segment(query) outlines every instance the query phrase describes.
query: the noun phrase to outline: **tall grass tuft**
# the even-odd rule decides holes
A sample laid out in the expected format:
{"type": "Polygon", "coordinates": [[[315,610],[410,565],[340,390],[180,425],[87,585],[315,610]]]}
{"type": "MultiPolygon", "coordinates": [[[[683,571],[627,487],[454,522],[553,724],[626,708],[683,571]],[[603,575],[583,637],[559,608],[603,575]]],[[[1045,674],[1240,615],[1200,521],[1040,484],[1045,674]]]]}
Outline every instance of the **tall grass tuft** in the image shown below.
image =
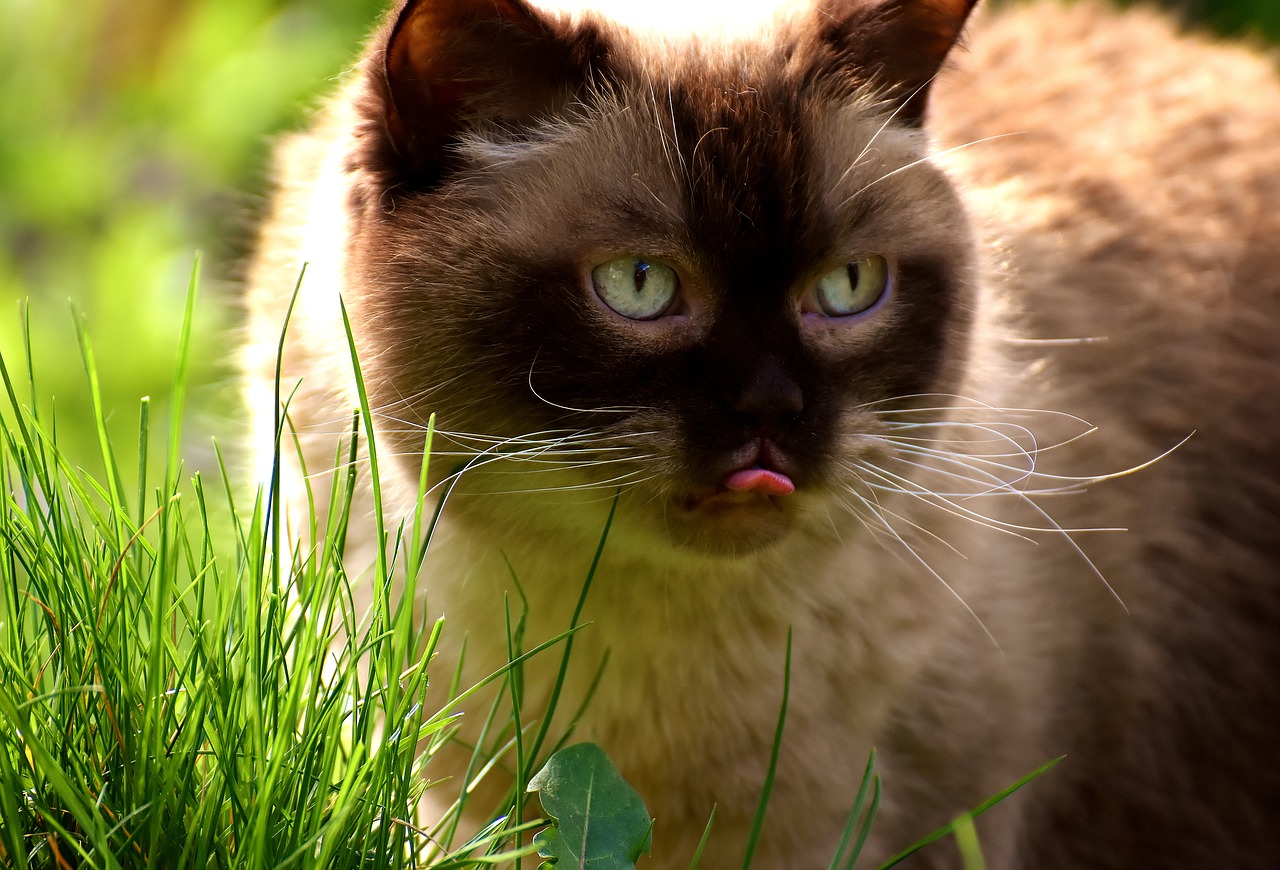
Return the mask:
{"type": "MultiPolygon", "coordinates": [[[[57,419],[37,412],[39,390],[28,352],[22,366],[0,358],[7,425],[0,444],[0,867],[254,867],[469,866],[532,850],[518,835],[540,824],[493,808],[494,823],[466,842],[451,846],[453,819],[438,820],[435,836],[415,819],[432,753],[448,736],[461,692],[446,679],[429,691],[427,673],[444,623],[415,625],[411,619],[412,587],[393,601],[390,582],[377,582],[369,614],[358,613],[340,559],[354,485],[353,471],[332,475],[334,516],[323,518],[334,533],[305,549],[282,540],[277,487],[240,499],[223,471],[219,482],[184,473],[179,448],[193,309],[189,302],[177,362],[172,416],[167,427],[156,427],[145,398],[138,409],[138,481],[122,480],[115,444],[106,435],[92,344],[80,331],[81,358],[91,394],[105,476],[83,472],[59,447],[57,419]],[[147,480],[148,456],[157,449],[166,457],[163,480],[147,480]]],[[[485,680],[507,680],[523,660],[564,639],[565,635],[513,656],[514,664],[485,680]]],[[[383,580],[397,569],[395,552],[381,567],[383,580]]],[[[492,766],[492,758],[477,758],[477,772],[492,766]]],[[[417,540],[429,535],[416,517],[417,540]]]]}

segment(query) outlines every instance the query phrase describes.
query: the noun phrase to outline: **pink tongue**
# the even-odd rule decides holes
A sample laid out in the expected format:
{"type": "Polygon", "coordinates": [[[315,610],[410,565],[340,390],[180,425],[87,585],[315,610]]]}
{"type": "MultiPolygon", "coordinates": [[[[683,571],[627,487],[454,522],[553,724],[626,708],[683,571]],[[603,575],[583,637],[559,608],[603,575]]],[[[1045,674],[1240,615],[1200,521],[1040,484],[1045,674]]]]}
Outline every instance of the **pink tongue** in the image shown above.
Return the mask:
{"type": "Polygon", "coordinates": [[[732,492],[756,492],[767,495],[787,495],[793,492],[795,487],[792,481],[785,474],[757,467],[752,467],[732,473],[723,482],[724,486],[732,492]]]}

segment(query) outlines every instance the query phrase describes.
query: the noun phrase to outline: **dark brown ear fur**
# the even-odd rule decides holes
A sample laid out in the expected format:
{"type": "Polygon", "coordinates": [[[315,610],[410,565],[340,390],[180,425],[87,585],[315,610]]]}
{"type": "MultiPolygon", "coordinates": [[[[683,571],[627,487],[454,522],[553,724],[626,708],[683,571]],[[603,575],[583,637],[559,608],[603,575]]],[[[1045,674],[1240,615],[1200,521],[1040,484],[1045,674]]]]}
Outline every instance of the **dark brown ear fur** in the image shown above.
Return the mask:
{"type": "Polygon", "coordinates": [[[912,127],[922,124],[930,84],[959,38],[964,25],[977,0],[829,0],[819,6],[820,26],[819,37],[826,55],[822,73],[839,73],[878,85],[883,95],[893,103],[899,120],[912,127]]]}
{"type": "Polygon", "coordinates": [[[447,169],[450,146],[469,124],[480,120],[518,125],[555,108],[578,86],[585,84],[603,53],[601,42],[591,26],[571,26],[540,14],[520,0],[409,0],[395,17],[388,36],[381,69],[372,71],[387,142],[400,180],[415,179],[418,186],[435,184],[447,169]]]}
{"type": "MultiPolygon", "coordinates": [[[[400,189],[426,189],[437,185],[449,171],[453,145],[469,126],[480,123],[504,126],[516,131],[540,116],[549,114],[592,81],[608,80],[606,40],[591,23],[573,23],[533,9],[523,0],[408,0],[392,18],[381,55],[370,57],[370,91],[364,107],[372,138],[367,140],[361,166],[400,189]]],[[[871,82],[894,106],[900,123],[916,127],[923,119],[929,85],[956,41],[976,0],[827,0],[818,9],[816,62],[810,70],[814,79],[843,79],[854,85],[871,82]]]]}

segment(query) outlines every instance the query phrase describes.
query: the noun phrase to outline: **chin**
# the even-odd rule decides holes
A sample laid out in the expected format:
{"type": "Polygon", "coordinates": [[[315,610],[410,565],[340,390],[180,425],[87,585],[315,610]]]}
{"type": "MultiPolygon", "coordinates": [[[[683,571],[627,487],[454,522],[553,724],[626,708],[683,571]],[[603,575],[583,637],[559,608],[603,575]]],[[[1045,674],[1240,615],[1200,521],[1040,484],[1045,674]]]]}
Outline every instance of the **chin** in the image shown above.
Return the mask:
{"type": "Polygon", "coordinates": [[[731,559],[749,557],[778,545],[794,532],[798,519],[792,496],[786,500],[775,496],[733,493],[705,499],[682,498],[673,500],[661,520],[666,539],[678,550],[731,559]]]}

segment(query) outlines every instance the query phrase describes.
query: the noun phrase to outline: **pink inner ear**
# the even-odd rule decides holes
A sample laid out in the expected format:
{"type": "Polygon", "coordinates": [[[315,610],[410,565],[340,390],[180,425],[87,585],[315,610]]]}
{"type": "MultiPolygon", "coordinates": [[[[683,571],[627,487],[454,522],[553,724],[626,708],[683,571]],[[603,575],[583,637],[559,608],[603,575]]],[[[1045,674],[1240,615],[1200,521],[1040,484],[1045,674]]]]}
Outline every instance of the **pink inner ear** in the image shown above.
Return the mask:
{"type": "Polygon", "coordinates": [[[724,486],[732,492],[756,492],[766,495],[788,495],[795,491],[795,486],[789,477],[778,472],[757,467],[752,467],[732,473],[723,482],[724,486]]]}

